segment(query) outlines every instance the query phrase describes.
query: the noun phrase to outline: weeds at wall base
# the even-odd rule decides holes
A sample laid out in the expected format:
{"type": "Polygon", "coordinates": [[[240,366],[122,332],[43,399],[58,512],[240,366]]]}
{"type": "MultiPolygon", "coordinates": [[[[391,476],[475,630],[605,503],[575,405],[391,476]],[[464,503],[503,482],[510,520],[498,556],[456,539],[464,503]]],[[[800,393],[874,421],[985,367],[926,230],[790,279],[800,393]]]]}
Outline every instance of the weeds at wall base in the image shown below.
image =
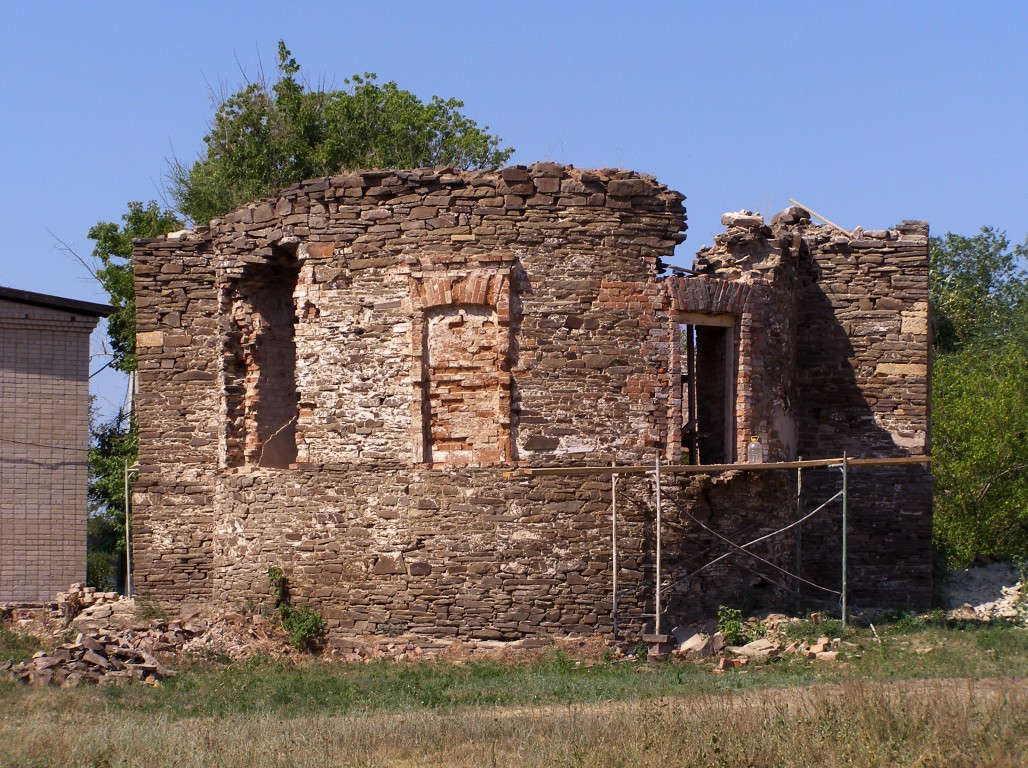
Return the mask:
{"type": "Polygon", "coordinates": [[[301,650],[319,650],[328,626],[320,614],[306,606],[293,606],[286,577],[283,571],[275,566],[268,569],[268,581],[275,598],[275,607],[284,630],[289,634],[291,644],[301,650]]]}

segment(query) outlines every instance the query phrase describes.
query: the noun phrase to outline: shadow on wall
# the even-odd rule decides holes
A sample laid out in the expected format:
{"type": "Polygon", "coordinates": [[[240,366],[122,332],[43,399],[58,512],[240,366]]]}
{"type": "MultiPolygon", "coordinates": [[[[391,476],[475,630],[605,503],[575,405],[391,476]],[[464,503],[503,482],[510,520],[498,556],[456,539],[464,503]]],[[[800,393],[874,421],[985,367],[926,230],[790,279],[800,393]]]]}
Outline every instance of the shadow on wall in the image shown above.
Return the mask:
{"type": "MultiPolygon", "coordinates": [[[[924,452],[926,436],[910,430],[910,424],[925,424],[927,401],[927,344],[923,351],[923,363],[910,363],[911,355],[903,334],[899,302],[891,294],[891,276],[900,270],[888,265],[865,268],[854,253],[840,252],[821,256],[831,259],[831,283],[822,282],[818,259],[805,252],[800,280],[797,353],[798,453],[806,459],[847,456],[855,458],[898,457],[924,452]]],[[[931,475],[927,465],[851,468],[848,478],[848,590],[851,601],[872,600],[878,605],[926,606],[931,596],[931,475]]],[[[801,527],[801,576],[837,590],[841,589],[841,502],[836,502],[801,527]]],[[[842,488],[840,471],[827,469],[803,473],[804,509],[811,510],[842,488]]],[[[815,597],[805,586],[802,594],[815,597]]]]}

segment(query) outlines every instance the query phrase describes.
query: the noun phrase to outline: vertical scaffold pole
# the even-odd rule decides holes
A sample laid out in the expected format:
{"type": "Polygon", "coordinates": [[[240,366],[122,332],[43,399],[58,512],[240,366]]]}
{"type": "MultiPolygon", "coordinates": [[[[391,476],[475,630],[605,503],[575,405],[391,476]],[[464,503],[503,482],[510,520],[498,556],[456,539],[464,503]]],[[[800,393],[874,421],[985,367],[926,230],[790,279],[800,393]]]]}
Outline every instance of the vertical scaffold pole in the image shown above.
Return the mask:
{"type": "Polygon", "coordinates": [[[661,471],[660,456],[659,451],[656,456],[655,469],[656,495],[656,550],[655,573],[655,634],[661,634],[661,542],[662,516],[661,481],[661,471]]]}
{"type": "MultiPolygon", "coordinates": [[[[802,582],[799,580],[802,576],[802,526],[797,525],[795,543],[796,550],[795,567],[795,572],[797,577],[796,588],[796,602],[798,608],[802,600],[801,587],[802,582]]],[[[796,521],[800,520],[803,515],[802,492],[802,467],[797,467],[796,490],[796,521]]],[[[799,456],[797,460],[802,461],[802,456],[799,456]]]]}
{"type": "Polygon", "coordinates": [[[846,452],[843,452],[842,463],[842,520],[841,543],[842,548],[841,567],[841,616],[843,628],[846,628],[847,618],[847,536],[848,472],[848,458],[846,452]]]}
{"type": "Polygon", "coordinates": [[[127,598],[133,597],[132,565],[131,524],[130,515],[130,499],[129,466],[127,457],[124,461],[124,518],[126,553],[126,579],[125,586],[127,598]]]}
{"type": "MultiPolygon", "coordinates": [[[[618,559],[617,532],[617,473],[612,471],[611,478],[611,524],[612,546],[612,624],[613,640],[617,641],[618,627],[618,559]]],[[[612,467],[616,466],[616,461],[612,461],[612,467]]]]}

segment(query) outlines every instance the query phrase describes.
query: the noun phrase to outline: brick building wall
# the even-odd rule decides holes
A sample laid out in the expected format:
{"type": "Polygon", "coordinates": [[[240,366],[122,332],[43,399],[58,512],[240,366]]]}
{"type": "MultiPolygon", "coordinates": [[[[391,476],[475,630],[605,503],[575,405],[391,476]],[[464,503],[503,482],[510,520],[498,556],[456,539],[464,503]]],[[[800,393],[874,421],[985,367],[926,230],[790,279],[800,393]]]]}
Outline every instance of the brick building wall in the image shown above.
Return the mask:
{"type": "Polygon", "coordinates": [[[89,335],[98,321],[110,308],[0,288],[0,515],[0,602],[35,603],[47,601],[70,584],[84,579],[86,567],[86,489],[87,483],[89,335]]]}
{"type": "MultiPolygon", "coordinates": [[[[352,634],[404,627],[429,634],[513,639],[537,632],[611,631],[610,477],[505,478],[514,467],[652,462],[659,453],[667,463],[743,457],[749,435],[760,434],[770,459],[794,458],[813,395],[799,387],[800,283],[821,230],[806,219],[776,228],[738,218],[689,277],[661,277],[662,263],[684,237],[683,197],[649,178],[625,171],[589,171],[542,163],[494,171],[415,170],[362,172],[308,181],[212,222],[209,229],[136,243],[141,442],[139,479],[134,487],[136,587],[162,600],[237,602],[266,599],[270,566],[284,570],[296,600],[322,610],[337,644],[352,634]]],[[[721,536],[762,535],[790,521],[796,512],[790,475],[733,472],[665,476],[665,610],[670,621],[749,596],[774,598],[781,584],[729,558],[695,575],[721,536]]],[[[654,479],[619,479],[620,628],[636,635],[653,619],[654,479]]],[[[793,540],[777,537],[754,550],[768,561],[792,564],[793,540]]],[[[909,366],[927,358],[926,336],[894,351],[909,366]]],[[[903,524],[930,529],[930,511],[903,524]]],[[[906,296],[899,313],[917,309],[906,296]]]]}

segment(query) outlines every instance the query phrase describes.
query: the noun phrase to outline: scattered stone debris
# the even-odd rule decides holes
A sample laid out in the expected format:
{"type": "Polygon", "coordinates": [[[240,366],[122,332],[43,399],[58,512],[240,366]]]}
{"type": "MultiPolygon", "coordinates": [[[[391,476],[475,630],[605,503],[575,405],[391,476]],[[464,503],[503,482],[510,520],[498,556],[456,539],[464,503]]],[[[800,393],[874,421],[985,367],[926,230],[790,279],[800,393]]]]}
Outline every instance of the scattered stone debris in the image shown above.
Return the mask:
{"type": "Polygon", "coordinates": [[[51,605],[52,609],[69,622],[84,610],[88,610],[97,618],[104,618],[111,615],[111,605],[123,600],[122,596],[116,591],[101,591],[92,587],[88,587],[83,583],[74,583],[64,592],[59,593],[51,605]]]}
{"type": "Polygon", "coordinates": [[[781,650],[781,646],[777,643],[771,641],[766,638],[759,638],[740,647],[730,646],[728,649],[730,652],[754,662],[761,663],[766,662],[778,656],[781,650]]]}
{"type": "MultiPolygon", "coordinates": [[[[0,673],[31,684],[65,686],[123,684],[136,681],[155,686],[174,673],[171,667],[190,657],[205,659],[220,657],[238,661],[256,655],[295,656],[301,653],[291,646],[275,615],[258,610],[236,611],[208,608],[187,610],[175,618],[145,616],[155,608],[115,593],[96,590],[79,583],[60,593],[52,603],[37,609],[0,606],[0,619],[44,639],[46,648],[24,663],[0,662],[0,673]]],[[[818,663],[859,657],[860,646],[831,637],[788,641],[782,638],[787,627],[800,619],[775,613],[747,619],[743,630],[756,640],[730,647],[721,633],[678,627],[671,632],[672,657],[684,661],[716,658],[715,672],[719,674],[751,664],[768,663],[790,654],[818,663]]],[[[381,659],[414,660],[425,657],[445,658],[456,663],[478,653],[498,654],[567,649],[611,661],[633,661],[639,657],[629,649],[612,648],[601,638],[526,638],[514,643],[431,638],[406,633],[394,636],[368,635],[337,642],[327,650],[335,657],[348,662],[368,662],[381,659]]],[[[948,585],[950,602],[965,600],[948,614],[952,617],[988,621],[1023,616],[1023,584],[1014,578],[1020,573],[1010,564],[996,563],[954,574],[948,585]],[[997,593],[999,598],[971,604],[997,593]]],[[[823,618],[815,612],[805,620],[816,627],[823,618]]],[[[927,647],[913,649],[918,655],[934,650],[927,647]]]]}
{"type": "Polygon", "coordinates": [[[674,655],[680,658],[697,657],[707,657],[718,654],[724,649],[726,644],[722,634],[718,632],[710,636],[703,633],[696,633],[680,644],[674,655]]]}
{"type": "Polygon", "coordinates": [[[160,662],[155,654],[180,649],[188,637],[201,628],[194,625],[187,629],[180,620],[121,630],[94,629],[78,633],[74,641],[62,643],[51,652],[37,651],[30,661],[17,664],[0,663],[0,671],[9,671],[16,679],[35,685],[53,684],[68,687],[75,687],[81,684],[113,684],[126,683],[136,680],[155,685],[173,673],[160,662]]]}
{"type": "Polygon", "coordinates": [[[1020,620],[1028,626],[1028,610],[1021,571],[1011,563],[998,562],[950,572],[943,585],[944,606],[949,612],[949,618],[967,621],[1020,620]]]}
{"type": "MultiPolygon", "coordinates": [[[[750,637],[758,636],[745,644],[737,646],[727,645],[721,632],[708,634],[701,631],[691,632],[677,627],[673,632],[677,645],[673,653],[676,658],[682,660],[696,660],[712,657],[718,657],[714,671],[718,674],[750,663],[757,664],[769,663],[785,655],[796,655],[812,661],[838,661],[842,650],[851,653],[860,650],[858,645],[842,642],[840,638],[819,637],[815,640],[801,640],[787,641],[782,638],[782,632],[789,624],[802,620],[775,613],[762,618],[752,617],[745,622],[745,630],[750,637]]],[[[820,614],[811,614],[805,621],[815,625],[821,622],[820,614]]]]}
{"type": "Polygon", "coordinates": [[[54,601],[41,609],[12,609],[4,611],[4,618],[23,631],[41,637],[50,651],[38,651],[30,661],[20,663],[0,662],[0,672],[30,684],[72,687],[84,684],[115,684],[139,681],[154,685],[174,673],[168,666],[189,657],[207,658],[223,656],[235,660],[261,655],[282,656],[296,654],[276,618],[256,612],[248,613],[202,610],[187,611],[175,618],[145,617],[147,606],[113,592],[102,592],[78,583],[58,595],[54,601]]]}

